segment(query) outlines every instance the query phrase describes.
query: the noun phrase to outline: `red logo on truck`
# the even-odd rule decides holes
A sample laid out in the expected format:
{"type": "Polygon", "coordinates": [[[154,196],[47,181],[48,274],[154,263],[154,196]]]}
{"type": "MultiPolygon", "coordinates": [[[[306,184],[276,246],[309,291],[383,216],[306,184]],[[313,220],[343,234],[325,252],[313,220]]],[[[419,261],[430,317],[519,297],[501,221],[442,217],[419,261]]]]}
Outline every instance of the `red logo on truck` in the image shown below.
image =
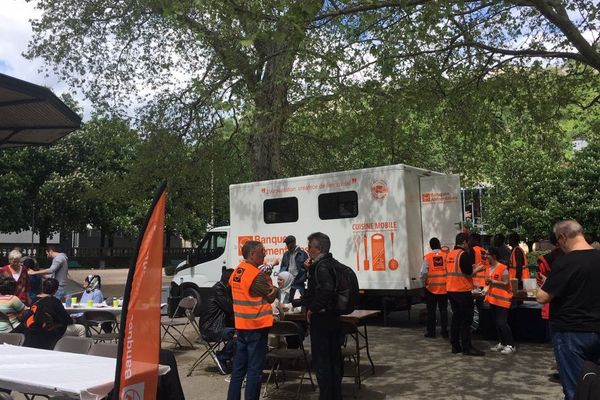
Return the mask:
{"type": "Polygon", "coordinates": [[[252,236],[238,236],[238,256],[242,256],[242,248],[245,243],[254,239],[254,237],[252,236]]]}
{"type": "Polygon", "coordinates": [[[375,199],[382,199],[386,197],[389,191],[389,189],[386,181],[382,180],[377,180],[372,183],[371,189],[371,193],[372,195],[375,199]]]}

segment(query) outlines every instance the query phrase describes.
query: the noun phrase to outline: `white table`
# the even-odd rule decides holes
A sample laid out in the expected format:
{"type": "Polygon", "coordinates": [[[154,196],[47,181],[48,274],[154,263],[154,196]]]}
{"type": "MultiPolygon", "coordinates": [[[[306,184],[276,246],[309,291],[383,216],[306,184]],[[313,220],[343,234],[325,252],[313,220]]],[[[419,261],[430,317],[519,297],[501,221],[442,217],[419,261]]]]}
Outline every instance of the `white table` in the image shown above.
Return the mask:
{"type": "MultiPolygon", "coordinates": [[[[105,396],[113,389],[116,366],[116,359],[110,358],[14,346],[2,344],[0,348],[0,387],[23,393],[32,393],[51,396],[62,395],[73,399],[90,400],[98,400],[105,396]]],[[[159,375],[164,375],[170,371],[170,367],[159,365],[159,375]]]]}
{"type": "Polygon", "coordinates": [[[88,311],[107,311],[119,316],[122,312],[122,307],[103,306],[101,307],[93,306],[95,307],[87,307],[85,304],[84,306],[70,307],[65,306],[65,310],[70,314],[74,314],[81,313],[88,311]]]}

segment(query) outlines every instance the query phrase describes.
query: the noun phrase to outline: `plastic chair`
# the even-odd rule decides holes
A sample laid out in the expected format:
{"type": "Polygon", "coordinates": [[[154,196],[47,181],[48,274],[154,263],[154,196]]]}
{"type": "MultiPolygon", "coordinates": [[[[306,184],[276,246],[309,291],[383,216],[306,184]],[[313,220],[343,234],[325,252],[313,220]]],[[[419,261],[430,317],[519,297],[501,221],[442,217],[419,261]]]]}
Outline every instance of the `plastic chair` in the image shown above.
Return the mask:
{"type": "Polygon", "coordinates": [[[77,337],[71,336],[65,336],[59,339],[54,348],[55,351],[59,351],[64,352],[80,354],[87,354],[89,351],[93,343],[90,338],[77,337]]]}
{"type": "Polygon", "coordinates": [[[116,316],[112,313],[108,311],[96,310],[84,312],[82,322],[86,329],[86,335],[94,340],[94,343],[115,341],[116,342],[119,340],[118,323],[116,316]],[[103,327],[109,325],[112,331],[108,333],[103,331],[103,327]]]}
{"type": "MultiPolygon", "coordinates": [[[[285,360],[301,360],[305,363],[305,368],[300,378],[296,398],[299,397],[300,391],[304,378],[307,372],[314,392],[315,388],[310,368],[310,364],[308,360],[308,354],[304,348],[302,340],[300,343],[300,347],[296,349],[280,348],[273,349],[267,353],[267,359],[271,360],[273,364],[265,384],[264,396],[267,395],[268,386],[272,376],[274,377],[277,390],[279,386],[277,379],[277,373],[281,366],[281,362],[285,360]]],[[[292,321],[276,321],[270,331],[269,334],[283,338],[293,336],[298,336],[302,337],[303,333],[301,327],[292,321]]]]}
{"type": "Polygon", "coordinates": [[[185,330],[188,326],[192,326],[198,335],[200,336],[199,326],[195,318],[195,311],[198,305],[198,300],[191,295],[180,300],[176,309],[173,315],[177,315],[180,310],[184,310],[185,317],[172,317],[166,321],[161,321],[161,327],[165,330],[161,339],[162,342],[168,334],[175,341],[174,343],[180,347],[184,347],[179,340],[184,339],[189,343],[191,348],[195,348],[193,344],[184,334],[185,330]],[[174,331],[180,335],[176,337],[171,331],[174,331]]]}
{"type": "Polygon", "coordinates": [[[90,355],[111,358],[117,358],[118,354],[118,344],[112,343],[97,343],[93,344],[88,353],[90,355]]]}
{"type": "Polygon", "coordinates": [[[0,333],[0,344],[7,344],[17,346],[22,346],[25,340],[25,335],[21,333],[0,333]]]}

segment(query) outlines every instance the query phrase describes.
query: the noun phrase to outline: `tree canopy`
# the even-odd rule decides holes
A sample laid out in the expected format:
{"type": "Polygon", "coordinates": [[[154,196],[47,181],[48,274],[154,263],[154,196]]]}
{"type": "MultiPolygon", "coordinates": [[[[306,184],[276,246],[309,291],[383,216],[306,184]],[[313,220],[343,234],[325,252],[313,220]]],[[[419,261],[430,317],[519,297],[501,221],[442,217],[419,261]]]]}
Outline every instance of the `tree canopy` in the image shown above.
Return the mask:
{"type": "Polygon", "coordinates": [[[41,19],[33,22],[34,36],[27,54],[31,57],[41,57],[61,75],[83,91],[99,105],[120,107],[139,101],[147,112],[159,109],[162,121],[179,134],[197,139],[213,133],[222,123],[223,118],[244,115],[251,120],[247,151],[254,179],[276,178],[282,175],[281,157],[287,124],[295,113],[306,107],[317,109],[328,102],[348,95],[348,91],[370,79],[385,85],[396,80],[420,78],[438,81],[447,76],[463,79],[482,79],[505,65],[553,64],[565,60],[571,61],[579,72],[589,69],[600,70],[600,55],[597,44],[599,17],[598,4],[584,0],[553,1],[541,0],[484,1],[466,0],[444,1],[424,0],[372,1],[274,0],[260,1],[124,0],[120,2],[64,0],[43,0],[36,3],[43,12],[41,19]]]}
{"type": "Polygon", "coordinates": [[[31,212],[13,206],[26,196],[48,205],[47,230],[79,228],[89,223],[111,232],[129,232],[138,224],[155,186],[163,179],[169,180],[168,230],[196,239],[208,225],[228,221],[228,184],[240,182],[397,163],[461,174],[463,186],[485,184],[491,187],[489,222],[495,230],[516,230],[542,238],[555,218],[571,215],[595,216],[564,208],[564,196],[577,202],[587,193],[582,189],[567,189],[567,181],[578,188],[586,176],[581,154],[572,152],[571,139],[582,137],[592,143],[598,142],[600,69],[598,2],[579,0],[552,1],[544,0],[402,0],[396,1],[320,0],[209,1],[201,0],[38,0],[43,16],[32,22],[34,34],[26,56],[43,58],[47,65],[90,99],[100,113],[79,134],[60,142],[55,149],[1,155],[10,165],[24,165],[22,159],[30,156],[36,174],[22,176],[7,167],[2,174],[0,198],[6,205],[0,229],[26,228],[31,212]],[[131,121],[99,116],[135,114],[131,121]]]}

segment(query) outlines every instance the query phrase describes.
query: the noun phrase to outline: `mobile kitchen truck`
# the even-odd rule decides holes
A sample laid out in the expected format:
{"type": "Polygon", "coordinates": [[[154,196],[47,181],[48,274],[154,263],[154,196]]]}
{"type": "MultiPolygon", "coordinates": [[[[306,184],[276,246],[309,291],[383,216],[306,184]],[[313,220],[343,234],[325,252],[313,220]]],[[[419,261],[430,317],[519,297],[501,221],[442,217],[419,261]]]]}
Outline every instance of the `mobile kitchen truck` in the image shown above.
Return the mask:
{"type": "Polygon", "coordinates": [[[428,249],[430,237],[438,237],[443,245],[452,246],[456,233],[460,232],[462,219],[459,176],[439,173],[404,165],[380,167],[233,185],[230,186],[230,226],[214,228],[208,232],[193,255],[177,267],[172,284],[172,293],[175,289],[185,296],[191,295],[205,301],[211,288],[220,278],[223,267],[234,268],[242,258],[241,248],[247,240],[258,240],[265,245],[267,263],[280,259],[286,250],[284,240],[287,235],[294,235],[299,245],[306,247],[306,238],[311,232],[320,231],[331,237],[331,251],[336,259],[355,269],[363,297],[362,306],[394,309],[396,303],[404,305],[419,293],[422,286],[419,276],[423,255],[428,249]]]}

